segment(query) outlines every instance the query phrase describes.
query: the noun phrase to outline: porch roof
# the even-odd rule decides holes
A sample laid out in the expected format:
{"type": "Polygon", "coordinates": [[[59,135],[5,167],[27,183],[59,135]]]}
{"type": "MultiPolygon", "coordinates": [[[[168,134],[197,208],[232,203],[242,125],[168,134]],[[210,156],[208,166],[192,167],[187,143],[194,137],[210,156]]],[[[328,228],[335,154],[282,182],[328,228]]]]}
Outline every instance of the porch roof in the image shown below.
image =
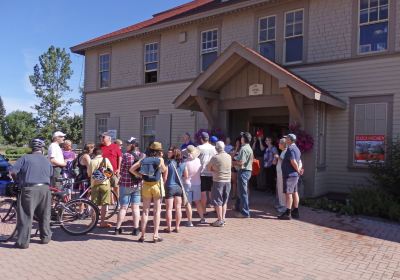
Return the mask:
{"type": "Polygon", "coordinates": [[[212,94],[221,90],[221,87],[233,77],[244,67],[249,63],[254,65],[278,80],[280,88],[287,87],[291,88],[308,98],[312,100],[317,100],[342,109],[346,108],[346,103],[338,98],[321,89],[281,66],[264,57],[255,51],[237,42],[233,42],[218,58],[209,68],[198,76],[173,102],[176,108],[181,109],[198,110],[198,106],[196,106],[196,96],[201,96],[207,98],[217,98],[212,94]]]}

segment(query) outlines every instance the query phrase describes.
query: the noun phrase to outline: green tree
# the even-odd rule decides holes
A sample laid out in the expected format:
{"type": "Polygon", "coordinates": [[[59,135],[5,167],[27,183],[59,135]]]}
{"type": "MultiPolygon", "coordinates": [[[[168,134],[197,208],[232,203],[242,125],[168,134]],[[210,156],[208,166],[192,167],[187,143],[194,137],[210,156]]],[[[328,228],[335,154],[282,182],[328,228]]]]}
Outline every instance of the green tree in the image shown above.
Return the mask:
{"type": "Polygon", "coordinates": [[[36,131],[36,123],[32,113],[17,110],[9,114],[5,117],[4,126],[4,137],[8,144],[14,144],[20,147],[24,145],[24,144],[28,144],[31,139],[35,137],[36,131]]]}
{"type": "Polygon", "coordinates": [[[71,69],[71,61],[69,53],[67,53],[65,49],[58,48],[51,46],[47,51],[39,57],[39,64],[34,65],[34,74],[29,77],[39,103],[34,106],[34,108],[37,112],[37,119],[42,137],[51,138],[51,135],[55,130],[60,129],[63,119],[68,116],[69,108],[76,100],[70,98],[65,100],[66,96],[71,90],[68,84],[68,81],[73,73],[71,69]]]}
{"type": "Polygon", "coordinates": [[[3,140],[4,123],[5,120],[6,112],[1,95],[0,97],[0,144],[3,140]]]}
{"type": "Polygon", "coordinates": [[[61,124],[61,130],[67,135],[66,138],[67,139],[71,140],[74,144],[80,144],[82,141],[83,118],[81,115],[80,115],[74,115],[73,117],[69,116],[64,119],[61,124]]]}

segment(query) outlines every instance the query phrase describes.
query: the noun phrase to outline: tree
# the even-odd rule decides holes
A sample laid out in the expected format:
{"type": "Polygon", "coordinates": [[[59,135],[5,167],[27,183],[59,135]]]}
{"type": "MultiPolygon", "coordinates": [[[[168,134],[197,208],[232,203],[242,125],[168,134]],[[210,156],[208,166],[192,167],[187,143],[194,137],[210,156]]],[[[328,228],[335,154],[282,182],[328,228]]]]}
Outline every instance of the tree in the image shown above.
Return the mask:
{"type": "Polygon", "coordinates": [[[50,139],[53,132],[59,129],[64,118],[67,117],[70,105],[77,100],[70,99],[66,100],[65,97],[71,90],[68,85],[68,81],[73,73],[71,69],[71,63],[70,56],[65,49],[58,48],[51,46],[46,53],[42,54],[39,58],[39,64],[34,65],[34,74],[29,77],[31,83],[34,88],[35,94],[40,103],[35,105],[34,108],[37,112],[37,119],[42,137],[50,139]]]}
{"type": "Polygon", "coordinates": [[[5,117],[4,128],[4,137],[8,144],[14,144],[18,146],[23,146],[24,144],[28,144],[31,139],[35,137],[36,131],[36,123],[32,113],[17,110],[9,114],[5,117]]]}
{"type": "Polygon", "coordinates": [[[2,141],[4,128],[4,124],[6,113],[6,112],[1,95],[0,97],[0,142],[2,141]]]}
{"type": "Polygon", "coordinates": [[[67,139],[71,140],[74,144],[78,144],[82,142],[83,117],[80,115],[75,115],[72,117],[69,116],[65,118],[61,124],[61,130],[67,135],[66,138],[67,139]]]}

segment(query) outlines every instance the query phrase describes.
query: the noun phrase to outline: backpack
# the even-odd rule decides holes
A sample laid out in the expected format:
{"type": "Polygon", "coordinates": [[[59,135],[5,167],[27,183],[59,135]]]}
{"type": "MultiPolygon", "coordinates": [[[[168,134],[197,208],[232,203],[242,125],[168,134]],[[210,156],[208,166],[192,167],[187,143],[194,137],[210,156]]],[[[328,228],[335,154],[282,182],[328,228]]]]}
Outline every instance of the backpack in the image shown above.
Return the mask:
{"type": "Polygon", "coordinates": [[[106,168],[106,160],[104,157],[98,168],[93,172],[91,177],[94,182],[94,185],[99,185],[104,183],[110,178],[113,176],[113,172],[110,169],[106,168]]]}
{"type": "Polygon", "coordinates": [[[148,157],[150,158],[145,158],[142,160],[139,173],[142,174],[143,179],[148,182],[155,182],[159,181],[161,177],[161,172],[160,174],[159,169],[160,159],[152,157],[148,157]]]}

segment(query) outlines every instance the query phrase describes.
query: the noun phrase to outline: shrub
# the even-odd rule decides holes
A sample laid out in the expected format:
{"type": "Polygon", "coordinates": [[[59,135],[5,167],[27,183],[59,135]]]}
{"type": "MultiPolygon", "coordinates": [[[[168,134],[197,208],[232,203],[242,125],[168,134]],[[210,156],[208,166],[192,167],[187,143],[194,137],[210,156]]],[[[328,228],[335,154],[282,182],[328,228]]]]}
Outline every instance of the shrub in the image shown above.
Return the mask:
{"type": "Polygon", "coordinates": [[[31,152],[31,149],[28,147],[22,147],[20,148],[10,148],[6,149],[5,153],[7,154],[5,155],[21,155],[26,154],[31,152]]]}

